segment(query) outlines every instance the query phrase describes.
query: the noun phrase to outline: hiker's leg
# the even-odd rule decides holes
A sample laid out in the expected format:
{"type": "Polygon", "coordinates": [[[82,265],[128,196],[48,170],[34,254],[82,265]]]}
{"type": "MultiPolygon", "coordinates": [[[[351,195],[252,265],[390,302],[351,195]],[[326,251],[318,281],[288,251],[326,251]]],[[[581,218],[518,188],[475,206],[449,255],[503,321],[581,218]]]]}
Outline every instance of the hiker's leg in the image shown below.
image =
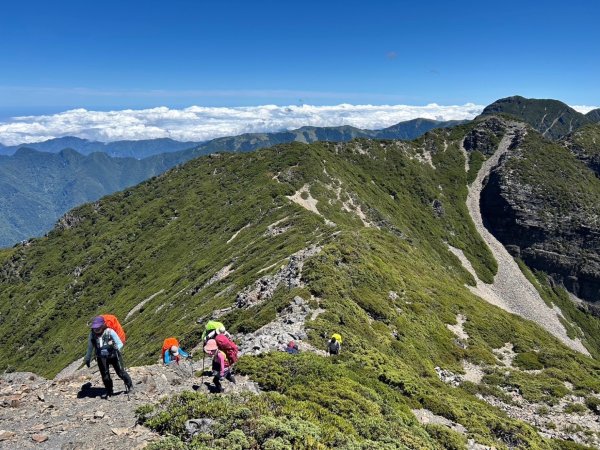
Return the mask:
{"type": "Polygon", "coordinates": [[[112,359],[111,357],[111,362],[114,368],[116,373],[123,381],[128,389],[132,388],[132,381],[129,375],[126,371],[123,362],[121,353],[117,351],[116,355],[112,359]]]}
{"type": "Polygon", "coordinates": [[[217,392],[223,392],[223,389],[220,381],[220,377],[217,375],[213,378],[213,382],[215,385],[217,392]]]}
{"type": "Polygon", "coordinates": [[[104,385],[106,389],[108,395],[113,395],[113,382],[110,376],[109,366],[107,358],[98,357],[97,362],[104,385]]]}
{"type": "Polygon", "coordinates": [[[228,381],[235,384],[236,382],[236,380],[233,373],[232,369],[230,368],[227,372],[225,376],[228,381]]]}

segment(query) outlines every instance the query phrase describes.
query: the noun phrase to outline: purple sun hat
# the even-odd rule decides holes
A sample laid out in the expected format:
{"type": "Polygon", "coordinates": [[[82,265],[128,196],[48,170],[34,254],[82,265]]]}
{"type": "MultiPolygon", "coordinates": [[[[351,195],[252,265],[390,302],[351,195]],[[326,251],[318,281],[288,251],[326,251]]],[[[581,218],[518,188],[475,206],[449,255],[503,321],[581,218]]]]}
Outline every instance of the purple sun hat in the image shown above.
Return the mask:
{"type": "Polygon", "coordinates": [[[91,324],[91,328],[93,329],[97,329],[103,327],[105,324],[104,318],[102,316],[98,316],[94,318],[91,324]]]}

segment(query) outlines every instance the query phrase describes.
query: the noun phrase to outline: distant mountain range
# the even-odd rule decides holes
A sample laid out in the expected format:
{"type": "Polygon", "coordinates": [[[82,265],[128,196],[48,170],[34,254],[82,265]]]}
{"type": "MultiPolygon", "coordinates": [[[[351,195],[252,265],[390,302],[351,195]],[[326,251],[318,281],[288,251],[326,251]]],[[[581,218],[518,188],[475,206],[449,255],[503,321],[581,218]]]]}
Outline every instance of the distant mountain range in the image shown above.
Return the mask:
{"type": "Polygon", "coordinates": [[[66,148],[72,149],[84,155],[88,155],[96,152],[102,152],[114,157],[131,157],[139,159],[145,158],[156,154],[176,152],[196,147],[207,149],[207,151],[249,151],[278,144],[295,141],[309,143],[317,141],[344,141],[359,137],[366,138],[393,139],[413,139],[432,129],[452,126],[465,121],[441,121],[419,118],[399,123],[381,130],[371,130],[361,129],[349,126],[329,127],[303,127],[295,130],[266,133],[248,133],[232,137],[224,137],[202,142],[181,142],[166,138],[133,141],[128,140],[109,142],[98,142],[71,136],[62,137],[36,143],[26,143],[13,146],[4,146],[0,143],[0,155],[12,155],[20,148],[27,148],[44,152],[57,153],[66,148]]]}
{"type": "Polygon", "coordinates": [[[72,149],[84,155],[88,155],[97,152],[101,152],[116,157],[131,157],[139,159],[161,153],[169,153],[191,148],[199,144],[196,142],[181,142],[166,138],[133,141],[129,140],[117,141],[107,143],[89,140],[71,136],[67,136],[36,143],[28,143],[11,146],[2,146],[0,143],[0,155],[12,155],[20,148],[25,147],[43,152],[57,153],[66,148],[72,149]]]}
{"type": "Polygon", "coordinates": [[[71,149],[66,149],[56,153],[48,153],[20,147],[13,156],[0,156],[0,246],[5,246],[30,237],[42,234],[51,227],[59,217],[74,206],[95,200],[105,195],[133,185],[160,173],[189,158],[179,154],[163,154],[140,160],[132,158],[115,158],[103,153],[94,153],[90,155],[83,155],[71,149]]]}
{"type": "MultiPolygon", "coordinates": [[[[296,130],[274,133],[258,133],[214,139],[177,152],[174,140],[164,139],[145,141],[123,141],[106,144],[70,137],[55,139],[26,147],[20,146],[12,156],[0,156],[0,247],[9,246],[19,241],[42,234],[52,228],[58,218],[71,208],[134,185],[159,174],[179,164],[200,156],[216,152],[246,152],[289,142],[348,141],[357,138],[412,139],[434,128],[443,128],[462,123],[458,121],[443,122],[425,119],[415,119],[380,130],[364,130],[348,126],[323,128],[315,127],[304,127],[296,130]],[[141,159],[114,157],[110,153],[120,149],[136,155],[155,152],[162,148],[169,151],[141,159]],[[74,148],[55,151],[62,144],[71,144],[74,148]],[[107,152],[84,153],[93,148],[103,148],[107,152]]],[[[188,146],[193,143],[178,143],[188,146]]]]}

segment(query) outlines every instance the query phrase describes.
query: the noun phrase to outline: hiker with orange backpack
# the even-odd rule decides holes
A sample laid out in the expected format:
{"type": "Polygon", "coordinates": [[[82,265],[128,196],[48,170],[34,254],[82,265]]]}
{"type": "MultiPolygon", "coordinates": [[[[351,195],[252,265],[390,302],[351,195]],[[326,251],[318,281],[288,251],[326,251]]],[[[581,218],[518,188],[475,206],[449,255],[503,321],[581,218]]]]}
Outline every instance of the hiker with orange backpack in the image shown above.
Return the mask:
{"type": "Polygon", "coordinates": [[[89,336],[87,352],[85,358],[85,363],[88,368],[90,367],[92,352],[94,350],[101,375],[106,391],[107,397],[114,395],[113,386],[109,368],[112,365],[116,373],[124,382],[128,393],[133,390],[133,386],[132,381],[124,366],[121,353],[124,343],[125,335],[117,319],[113,316],[97,316],[93,319],[89,336]],[[105,319],[107,317],[112,321],[116,321],[114,327],[119,329],[123,337],[122,339],[115,329],[111,328],[105,319]]]}
{"type": "Polygon", "coordinates": [[[220,393],[224,392],[221,382],[225,378],[232,383],[237,383],[232,372],[232,366],[234,362],[230,361],[225,351],[220,350],[216,340],[214,339],[209,339],[204,347],[205,353],[212,357],[212,368],[213,382],[216,388],[216,391],[220,393]]]}
{"type": "Polygon", "coordinates": [[[188,358],[191,356],[181,348],[177,339],[173,337],[171,337],[164,340],[162,350],[162,358],[165,365],[168,365],[172,363],[179,365],[179,361],[183,358],[188,358]]]}

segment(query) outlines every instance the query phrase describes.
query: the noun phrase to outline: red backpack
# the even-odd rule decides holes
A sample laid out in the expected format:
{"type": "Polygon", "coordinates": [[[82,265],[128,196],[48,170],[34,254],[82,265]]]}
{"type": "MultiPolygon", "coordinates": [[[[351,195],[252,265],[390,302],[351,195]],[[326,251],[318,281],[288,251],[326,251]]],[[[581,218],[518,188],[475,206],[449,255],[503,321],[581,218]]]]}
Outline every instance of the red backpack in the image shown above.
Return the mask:
{"type": "Polygon", "coordinates": [[[173,337],[171,337],[164,340],[162,350],[162,357],[164,361],[164,356],[166,352],[166,351],[170,350],[170,348],[174,346],[179,347],[179,343],[177,339],[173,337]]]}
{"type": "Polygon", "coordinates": [[[220,334],[215,337],[215,340],[219,350],[225,353],[229,364],[233,364],[237,362],[238,358],[238,349],[237,345],[224,334],[220,334]]]}
{"type": "Polygon", "coordinates": [[[126,335],[119,321],[116,316],[107,314],[102,315],[105,322],[107,328],[111,328],[116,332],[123,344],[125,344],[126,340],[126,335]]]}

